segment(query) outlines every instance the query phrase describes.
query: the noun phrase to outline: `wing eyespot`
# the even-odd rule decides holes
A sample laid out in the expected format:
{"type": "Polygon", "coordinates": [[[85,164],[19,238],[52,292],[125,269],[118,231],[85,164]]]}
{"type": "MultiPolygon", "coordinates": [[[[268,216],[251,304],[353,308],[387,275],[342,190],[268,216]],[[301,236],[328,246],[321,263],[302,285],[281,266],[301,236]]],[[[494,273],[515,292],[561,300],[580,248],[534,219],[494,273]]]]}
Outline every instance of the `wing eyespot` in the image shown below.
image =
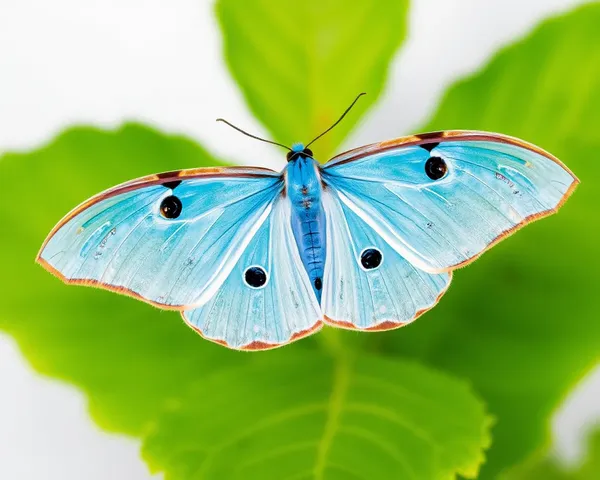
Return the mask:
{"type": "Polygon", "coordinates": [[[371,247],[364,249],[361,253],[360,260],[362,267],[366,270],[372,270],[378,268],[382,264],[383,260],[383,256],[381,251],[376,248],[371,247]]]}
{"type": "Polygon", "coordinates": [[[262,267],[258,266],[251,266],[246,269],[244,273],[244,280],[247,285],[252,288],[257,289],[261,288],[265,286],[268,280],[267,272],[262,267]]]}
{"type": "Polygon", "coordinates": [[[438,180],[444,177],[447,173],[448,167],[444,159],[438,156],[432,156],[428,158],[425,164],[425,172],[430,179],[434,180],[438,180]]]}
{"type": "Polygon", "coordinates": [[[181,213],[182,209],[182,202],[177,196],[171,195],[163,199],[160,205],[160,212],[163,217],[169,219],[174,219],[179,217],[181,213]]]}

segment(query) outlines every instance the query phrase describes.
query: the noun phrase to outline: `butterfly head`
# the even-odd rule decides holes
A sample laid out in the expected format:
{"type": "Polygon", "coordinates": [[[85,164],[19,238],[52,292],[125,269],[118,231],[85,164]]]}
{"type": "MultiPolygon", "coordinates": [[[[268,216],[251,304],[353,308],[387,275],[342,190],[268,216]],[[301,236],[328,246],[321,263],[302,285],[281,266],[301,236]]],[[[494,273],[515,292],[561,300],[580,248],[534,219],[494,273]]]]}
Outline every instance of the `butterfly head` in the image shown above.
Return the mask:
{"type": "Polygon", "coordinates": [[[303,143],[294,143],[291,148],[286,157],[288,162],[293,161],[301,157],[308,157],[313,158],[313,153],[310,149],[305,147],[303,143]]]}

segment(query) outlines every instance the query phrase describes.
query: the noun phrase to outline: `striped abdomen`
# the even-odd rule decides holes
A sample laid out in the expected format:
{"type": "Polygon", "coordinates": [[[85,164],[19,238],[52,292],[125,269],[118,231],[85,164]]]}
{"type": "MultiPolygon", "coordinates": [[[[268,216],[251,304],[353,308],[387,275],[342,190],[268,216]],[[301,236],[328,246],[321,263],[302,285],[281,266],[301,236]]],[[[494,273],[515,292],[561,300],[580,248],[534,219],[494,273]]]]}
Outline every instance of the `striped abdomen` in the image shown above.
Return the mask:
{"type": "Polygon", "coordinates": [[[292,205],[291,214],[292,226],[295,238],[302,261],[310,279],[318,299],[320,302],[326,249],[325,238],[325,216],[321,201],[322,187],[318,164],[310,158],[300,157],[293,161],[289,162],[286,172],[286,191],[292,205]]]}

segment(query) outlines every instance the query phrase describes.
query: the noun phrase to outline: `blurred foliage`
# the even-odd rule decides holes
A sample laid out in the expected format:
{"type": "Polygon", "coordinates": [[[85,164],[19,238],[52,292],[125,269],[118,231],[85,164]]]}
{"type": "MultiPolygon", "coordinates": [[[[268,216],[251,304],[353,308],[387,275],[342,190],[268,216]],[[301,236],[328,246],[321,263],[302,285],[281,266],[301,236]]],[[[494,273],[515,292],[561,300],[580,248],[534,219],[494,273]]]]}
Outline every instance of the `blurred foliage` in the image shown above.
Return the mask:
{"type": "Polygon", "coordinates": [[[562,465],[556,458],[545,456],[539,459],[534,459],[516,468],[507,475],[502,476],[500,480],[598,480],[600,471],[600,430],[597,430],[589,439],[586,455],[582,464],[578,467],[568,468],[562,465]]]}
{"type": "MultiPolygon", "coordinates": [[[[598,163],[594,161],[600,142],[600,5],[592,5],[545,24],[525,40],[503,51],[480,73],[450,89],[427,129],[476,128],[512,134],[536,143],[561,157],[581,178],[582,185],[560,214],[529,227],[494,249],[474,265],[457,273],[453,287],[438,307],[409,329],[370,335],[324,329],[320,334],[278,350],[255,354],[234,352],[200,339],[172,312],[163,312],[129,298],[90,288],[68,288],[33,263],[37,250],[58,218],[89,196],[124,180],[161,171],[221,163],[194,143],[133,124],[111,132],[88,128],[70,129],[46,147],[31,153],[7,154],[0,158],[0,217],[7,228],[0,237],[0,265],[13,275],[1,277],[0,328],[14,336],[30,361],[39,371],[74,383],[89,394],[93,417],[105,428],[144,437],[144,456],[153,469],[167,471],[167,479],[218,478],[310,479],[377,478],[453,479],[457,474],[474,479],[491,438],[483,404],[460,377],[468,380],[498,420],[482,478],[490,478],[547,445],[549,416],[576,381],[598,360],[600,341],[597,298],[599,261],[593,254],[598,236],[598,163]]],[[[326,154],[339,144],[382,90],[388,64],[405,34],[406,2],[372,2],[352,10],[339,0],[308,1],[299,6],[260,0],[245,3],[223,0],[217,4],[229,65],[256,116],[282,141],[311,138],[335,119],[359,90],[368,90],[367,101],[335,130],[324,148],[326,154]],[[311,18],[301,29],[291,27],[295,18],[311,18]]],[[[524,466],[522,479],[541,477],[524,466]]]]}
{"type": "MultiPolygon", "coordinates": [[[[329,127],[360,92],[368,93],[356,106],[352,113],[354,120],[377,100],[384,86],[390,61],[405,37],[409,0],[384,0],[349,3],[345,0],[255,0],[248,2],[237,0],[220,0],[217,4],[217,13],[223,30],[225,55],[232,74],[241,88],[252,111],[273,134],[275,140],[288,145],[296,141],[308,142],[329,127]]],[[[357,121],[344,121],[318,143],[318,159],[328,159],[357,121]]]]}
{"type": "Polygon", "coordinates": [[[321,353],[308,354],[287,349],[264,355],[251,364],[229,369],[193,385],[184,397],[160,418],[146,443],[145,454],[151,465],[168,472],[167,480],[208,479],[324,479],[353,478],[376,479],[401,478],[428,479],[454,479],[456,471],[466,478],[475,478],[482,458],[481,446],[488,446],[490,440],[482,403],[476,399],[463,383],[419,365],[364,355],[355,358],[340,351],[330,357],[321,353]]]}

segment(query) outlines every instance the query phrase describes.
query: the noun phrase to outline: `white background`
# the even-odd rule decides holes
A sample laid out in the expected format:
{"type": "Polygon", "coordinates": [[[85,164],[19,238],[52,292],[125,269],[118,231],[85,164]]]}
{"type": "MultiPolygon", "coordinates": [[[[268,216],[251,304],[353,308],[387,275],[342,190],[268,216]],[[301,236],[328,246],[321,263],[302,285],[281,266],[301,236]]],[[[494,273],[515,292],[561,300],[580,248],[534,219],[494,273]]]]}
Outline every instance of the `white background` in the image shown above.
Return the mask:
{"type": "MultiPolygon", "coordinates": [[[[220,39],[210,1],[195,0],[0,0],[0,151],[35,148],[69,125],[80,123],[113,126],[130,119],[153,124],[164,131],[187,134],[218,155],[243,163],[281,168],[284,163],[280,150],[245,139],[213,119],[223,116],[258,134],[266,132],[249,114],[222,61],[220,39]]],[[[347,147],[408,134],[429,116],[447,85],[484,65],[499,48],[530,31],[542,19],[585,2],[578,0],[412,0],[409,39],[394,62],[385,96],[350,139],[347,147]]],[[[36,479],[139,480],[151,478],[138,454],[139,444],[135,440],[102,432],[87,418],[85,397],[74,388],[36,375],[24,360],[12,338],[0,335],[0,478],[10,480],[36,479]]],[[[554,448],[567,460],[577,458],[581,428],[600,416],[600,370],[595,371],[566,402],[554,421],[554,448]]]]}

